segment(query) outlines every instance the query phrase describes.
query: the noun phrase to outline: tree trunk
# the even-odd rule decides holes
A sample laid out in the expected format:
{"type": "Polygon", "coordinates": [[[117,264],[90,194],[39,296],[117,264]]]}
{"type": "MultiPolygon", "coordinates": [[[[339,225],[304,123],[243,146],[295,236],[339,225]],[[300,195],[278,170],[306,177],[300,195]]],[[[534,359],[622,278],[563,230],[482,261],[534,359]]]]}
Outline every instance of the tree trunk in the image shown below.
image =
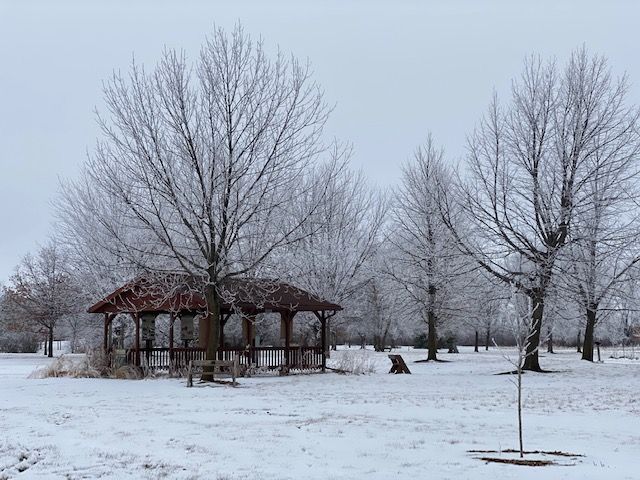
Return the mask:
{"type": "Polygon", "coordinates": [[[551,353],[552,354],[554,353],[553,346],[553,336],[552,332],[549,332],[547,344],[547,353],[551,353]]]}
{"type": "Polygon", "coordinates": [[[427,339],[428,355],[427,360],[437,361],[437,343],[436,320],[436,316],[434,310],[436,288],[433,286],[429,286],[429,306],[427,314],[428,324],[428,335],[427,339]]]}
{"type": "MultiPolygon", "coordinates": [[[[208,320],[206,324],[207,331],[206,360],[215,360],[217,357],[217,352],[219,341],[220,313],[220,298],[215,286],[210,280],[205,287],[205,298],[207,306],[208,320]]],[[[212,369],[208,369],[203,372],[202,381],[213,381],[214,377],[212,369]]]]}
{"type": "Polygon", "coordinates": [[[377,352],[383,352],[386,346],[387,342],[386,337],[387,339],[387,334],[386,332],[381,335],[374,335],[374,350],[377,352]]]}
{"type": "Polygon", "coordinates": [[[379,335],[374,335],[373,340],[374,351],[379,352],[383,351],[383,347],[381,347],[381,340],[379,335]]]}
{"type": "Polygon", "coordinates": [[[587,309],[586,315],[587,319],[582,350],[582,360],[593,361],[594,333],[597,311],[597,305],[591,304],[587,309]]]}
{"type": "Polygon", "coordinates": [[[437,360],[437,343],[436,320],[435,313],[432,311],[428,311],[428,332],[427,341],[428,355],[427,360],[437,360]]]}
{"type": "Polygon", "coordinates": [[[49,351],[48,352],[48,357],[53,357],[53,327],[49,327],[48,338],[49,351]]]}
{"type": "Polygon", "coordinates": [[[489,345],[491,340],[490,335],[490,326],[487,326],[486,332],[485,345],[485,350],[488,351],[489,349],[489,345]]]}
{"type": "Polygon", "coordinates": [[[43,355],[46,356],[47,356],[48,347],[47,349],[48,341],[48,340],[45,336],[45,340],[43,342],[43,355]]]}
{"type": "Polygon", "coordinates": [[[478,352],[479,350],[479,334],[478,330],[475,330],[475,339],[474,348],[474,352],[478,352]]]}
{"type": "Polygon", "coordinates": [[[334,330],[331,336],[332,341],[331,350],[336,351],[337,351],[338,336],[337,331],[338,330],[334,330]]]}
{"type": "Polygon", "coordinates": [[[582,353],[581,346],[581,333],[582,332],[578,331],[577,336],[577,353],[582,353]]]}
{"type": "Polygon", "coordinates": [[[527,342],[524,361],[522,369],[532,371],[541,372],[542,370],[539,364],[538,348],[540,343],[544,305],[544,289],[539,288],[534,290],[531,299],[533,303],[533,308],[531,316],[531,326],[530,331],[527,337],[527,342]]]}

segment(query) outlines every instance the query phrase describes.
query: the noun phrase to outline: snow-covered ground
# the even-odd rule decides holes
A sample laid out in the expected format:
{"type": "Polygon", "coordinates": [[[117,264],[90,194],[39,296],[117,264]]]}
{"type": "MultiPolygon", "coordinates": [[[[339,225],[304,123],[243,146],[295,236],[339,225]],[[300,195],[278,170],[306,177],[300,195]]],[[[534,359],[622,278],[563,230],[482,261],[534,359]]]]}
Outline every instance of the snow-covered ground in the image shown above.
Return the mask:
{"type": "Polygon", "coordinates": [[[56,378],[28,379],[30,372],[49,361],[37,355],[0,354],[0,478],[57,478],[299,479],[519,479],[640,479],[640,362],[605,359],[603,364],[588,364],[569,351],[544,356],[541,364],[557,373],[525,375],[525,449],[563,450],[586,455],[569,466],[531,467],[484,463],[466,452],[472,449],[501,449],[517,447],[515,392],[510,376],[494,374],[508,369],[508,364],[497,351],[440,355],[450,363],[412,363],[426,353],[404,349],[402,353],[413,375],[388,375],[389,362],[385,354],[370,353],[379,366],[376,374],[355,376],[323,374],[241,379],[238,389],[215,384],[187,389],[183,379],[125,380],[56,378]]]}

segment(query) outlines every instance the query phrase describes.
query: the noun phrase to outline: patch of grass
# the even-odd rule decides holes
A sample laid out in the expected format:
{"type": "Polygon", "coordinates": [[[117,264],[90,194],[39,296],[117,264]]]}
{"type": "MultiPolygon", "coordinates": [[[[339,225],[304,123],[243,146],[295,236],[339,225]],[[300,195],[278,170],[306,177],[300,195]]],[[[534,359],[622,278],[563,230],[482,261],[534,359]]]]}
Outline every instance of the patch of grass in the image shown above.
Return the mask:
{"type": "Polygon", "coordinates": [[[525,466],[532,466],[536,467],[545,466],[556,465],[556,462],[549,460],[538,460],[514,459],[503,458],[489,457],[479,457],[480,460],[490,463],[498,463],[511,464],[525,466]]]}
{"type": "MultiPolygon", "coordinates": [[[[526,450],[522,453],[527,454],[538,454],[554,456],[573,457],[584,457],[584,455],[567,452],[557,451],[544,451],[540,450],[526,451],[526,450]]],[[[505,449],[500,451],[494,450],[468,450],[468,453],[519,453],[519,450],[513,449],[505,449]]]]}
{"type": "MultiPolygon", "coordinates": [[[[479,457],[474,457],[480,460],[489,463],[497,463],[537,467],[556,465],[569,466],[574,464],[560,463],[550,459],[531,459],[519,458],[497,457],[483,455],[479,457]]],[[[570,458],[584,457],[583,455],[559,451],[550,451],[535,450],[531,451],[524,451],[524,455],[533,455],[552,456],[570,458]]],[[[519,450],[513,449],[505,449],[500,451],[494,450],[468,450],[467,453],[478,454],[501,454],[505,453],[510,454],[520,454],[519,450]]]]}

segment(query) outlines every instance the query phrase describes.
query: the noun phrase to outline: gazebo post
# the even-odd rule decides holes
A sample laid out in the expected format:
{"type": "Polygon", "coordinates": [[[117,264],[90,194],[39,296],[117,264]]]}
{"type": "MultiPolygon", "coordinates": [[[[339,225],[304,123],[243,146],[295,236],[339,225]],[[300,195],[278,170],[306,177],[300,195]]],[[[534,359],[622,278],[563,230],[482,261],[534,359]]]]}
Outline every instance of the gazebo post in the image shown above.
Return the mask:
{"type": "Polygon", "coordinates": [[[243,313],[242,317],[243,321],[243,331],[245,335],[245,345],[248,345],[249,360],[250,363],[257,363],[258,358],[255,354],[255,321],[255,313],[243,313]]]}
{"type": "Polygon", "coordinates": [[[104,313],[104,351],[105,357],[109,365],[111,365],[111,352],[113,345],[112,331],[112,327],[113,319],[118,315],[115,313],[104,313]]]}
{"type": "Polygon", "coordinates": [[[172,364],[174,360],[174,354],[173,350],[174,346],[174,323],[176,316],[175,312],[170,312],[169,325],[169,354],[170,364],[172,364]]]}
{"type": "Polygon", "coordinates": [[[109,317],[110,317],[109,313],[105,313],[104,316],[104,352],[106,356],[108,354],[109,344],[108,334],[109,332],[109,324],[110,322],[109,317]]]}
{"type": "Polygon", "coordinates": [[[112,313],[109,317],[108,334],[108,350],[111,352],[113,349],[113,321],[117,315],[116,313],[112,313]]]}
{"type": "Polygon", "coordinates": [[[135,365],[140,367],[140,317],[138,313],[132,313],[131,316],[133,317],[135,324],[135,365]]]}
{"type": "Polygon", "coordinates": [[[291,327],[290,329],[291,321],[291,316],[290,312],[284,311],[281,314],[281,320],[284,324],[285,332],[285,359],[287,368],[291,367],[290,362],[290,354],[291,332],[291,327]]]}
{"type": "Polygon", "coordinates": [[[321,328],[321,337],[322,359],[322,372],[325,372],[326,368],[326,355],[327,351],[326,334],[326,320],[325,311],[322,311],[320,316],[321,328]]]}

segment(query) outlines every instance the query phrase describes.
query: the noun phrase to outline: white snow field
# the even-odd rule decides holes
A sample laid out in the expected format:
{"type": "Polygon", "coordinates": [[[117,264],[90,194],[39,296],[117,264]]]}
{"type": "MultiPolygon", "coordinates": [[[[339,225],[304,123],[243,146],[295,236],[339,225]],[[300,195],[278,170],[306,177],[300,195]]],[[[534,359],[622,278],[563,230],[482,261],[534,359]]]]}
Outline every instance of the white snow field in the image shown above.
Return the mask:
{"type": "Polygon", "coordinates": [[[49,361],[37,355],[0,354],[0,478],[4,478],[225,479],[535,479],[640,479],[640,362],[609,360],[597,365],[582,362],[574,351],[564,351],[541,358],[542,367],[558,371],[546,374],[525,374],[525,449],[561,450],[585,455],[578,459],[561,459],[563,466],[530,467],[482,462],[466,451],[472,450],[517,448],[515,389],[507,375],[494,375],[510,367],[497,350],[475,353],[465,349],[458,355],[440,354],[450,363],[412,363],[426,352],[400,349],[413,375],[387,375],[390,364],[385,354],[366,353],[375,357],[379,371],[369,375],[314,374],[240,379],[241,386],[208,385],[186,388],[184,379],[121,380],[60,378],[28,379],[30,372],[49,361]]]}

